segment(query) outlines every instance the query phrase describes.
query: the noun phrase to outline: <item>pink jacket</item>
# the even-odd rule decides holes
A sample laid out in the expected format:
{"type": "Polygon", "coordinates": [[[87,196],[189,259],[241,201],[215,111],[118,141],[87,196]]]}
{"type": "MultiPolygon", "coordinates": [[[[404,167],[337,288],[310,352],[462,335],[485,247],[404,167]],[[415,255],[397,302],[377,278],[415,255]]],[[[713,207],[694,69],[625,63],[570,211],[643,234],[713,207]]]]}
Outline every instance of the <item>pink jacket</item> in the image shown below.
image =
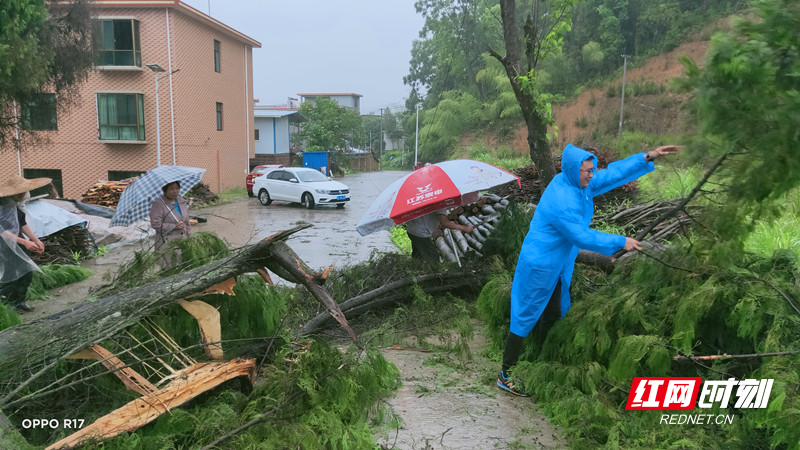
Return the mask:
{"type": "Polygon", "coordinates": [[[187,201],[180,195],[177,199],[180,212],[174,208],[174,201],[172,202],[162,196],[152,204],[150,215],[150,221],[151,227],[156,231],[154,249],[157,250],[166,242],[173,239],[188,237],[191,232],[191,226],[189,220],[189,210],[187,201]],[[176,223],[180,221],[184,222],[184,230],[179,230],[175,228],[176,223]]]}

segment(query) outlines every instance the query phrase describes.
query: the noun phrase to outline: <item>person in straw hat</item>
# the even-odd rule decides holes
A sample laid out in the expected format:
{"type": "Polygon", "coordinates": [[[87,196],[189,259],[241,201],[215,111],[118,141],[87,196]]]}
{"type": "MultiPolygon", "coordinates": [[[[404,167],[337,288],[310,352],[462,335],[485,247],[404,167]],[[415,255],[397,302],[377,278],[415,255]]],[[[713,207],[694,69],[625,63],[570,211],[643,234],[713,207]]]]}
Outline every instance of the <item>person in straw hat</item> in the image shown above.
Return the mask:
{"type": "Polygon", "coordinates": [[[13,306],[19,311],[24,312],[31,311],[35,308],[25,302],[27,291],[33,277],[33,271],[40,270],[26,252],[44,253],[44,245],[34,233],[26,221],[26,215],[21,205],[27,193],[31,190],[48,185],[52,180],[48,178],[25,179],[19,176],[13,176],[0,183],[0,297],[4,302],[13,306]]]}

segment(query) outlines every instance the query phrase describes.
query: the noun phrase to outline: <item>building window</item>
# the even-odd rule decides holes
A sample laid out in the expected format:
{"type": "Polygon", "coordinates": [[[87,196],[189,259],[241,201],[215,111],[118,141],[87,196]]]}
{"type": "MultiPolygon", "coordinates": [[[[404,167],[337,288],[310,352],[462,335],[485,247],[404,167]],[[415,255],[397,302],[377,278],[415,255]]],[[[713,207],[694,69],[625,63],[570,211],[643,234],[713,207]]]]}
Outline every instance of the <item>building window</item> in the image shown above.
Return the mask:
{"type": "Polygon", "coordinates": [[[221,72],[221,68],[220,45],[220,41],[214,40],[214,66],[215,72],[219,73],[221,72]]]}
{"type": "Polygon", "coordinates": [[[259,141],[259,129],[255,129],[254,132],[255,130],[255,141],[259,141]]]}
{"type": "Polygon", "coordinates": [[[218,131],[222,131],[223,127],[223,103],[217,102],[216,105],[216,126],[218,131]]]}
{"type": "MultiPolygon", "coordinates": [[[[24,178],[33,178],[46,177],[52,179],[52,184],[55,188],[59,197],[63,197],[62,176],[62,171],[58,169],[33,169],[23,168],[23,174],[24,178]]],[[[30,193],[31,197],[50,193],[50,186],[46,184],[46,186],[32,190],[30,193]]]]}
{"type": "Polygon", "coordinates": [[[99,131],[99,140],[145,141],[143,94],[98,93],[97,100],[99,131]]]}
{"type": "Polygon", "coordinates": [[[116,171],[108,170],[108,181],[120,181],[129,179],[137,177],[146,172],[142,171],[116,171]]]}
{"type": "Polygon", "coordinates": [[[94,25],[94,42],[96,53],[96,66],[142,66],[140,42],[139,21],[132,19],[116,19],[114,20],[97,20],[94,25]]]}
{"type": "Polygon", "coordinates": [[[56,101],[55,94],[47,93],[41,93],[39,94],[34,94],[20,101],[20,120],[22,128],[29,130],[57,130],[57,124],[56,101]]]}

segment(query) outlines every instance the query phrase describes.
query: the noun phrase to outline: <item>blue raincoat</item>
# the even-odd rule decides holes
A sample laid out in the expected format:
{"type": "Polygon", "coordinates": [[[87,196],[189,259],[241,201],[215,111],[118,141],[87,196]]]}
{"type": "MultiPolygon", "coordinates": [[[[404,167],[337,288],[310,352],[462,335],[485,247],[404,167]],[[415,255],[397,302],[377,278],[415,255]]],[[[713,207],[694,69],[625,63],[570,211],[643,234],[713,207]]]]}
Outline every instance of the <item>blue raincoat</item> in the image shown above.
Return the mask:
{"type": "Polygon", "coordinates": [[[597,158],[592,154],[569,143],[562,153],[562,172],[555,176],[545,190],[537,206],[527,234],[522,245],[513,280],[511,295],[511,320],[510,331],[519,336],[527,336],[541,316],[559,280],[561,281],[561,317],[570,309],[569,289],[575,260],[580,248],[609,255],[624,247],[626,240],[624,236],[605,233],[588,228],[594,212],[593,197],[634,180],[654,169],[654,164],[644,159],[644,153],[635,154],[623,160],[610,163],[607,169],[596,172],[586,188],[580,188],[580,168],[583,161],[591,159],[596,170],[597,158]]]}

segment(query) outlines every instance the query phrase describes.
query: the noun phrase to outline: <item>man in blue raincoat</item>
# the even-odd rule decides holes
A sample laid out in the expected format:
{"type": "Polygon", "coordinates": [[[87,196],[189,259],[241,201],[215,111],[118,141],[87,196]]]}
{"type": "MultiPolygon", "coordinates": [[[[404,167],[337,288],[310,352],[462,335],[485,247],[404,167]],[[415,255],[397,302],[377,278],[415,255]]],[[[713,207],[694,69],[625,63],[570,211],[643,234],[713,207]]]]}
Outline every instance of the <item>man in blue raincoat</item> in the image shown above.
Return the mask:
{"type": "Polygon", "coordinates": [[[522,245],[513,280],[511,294],[511,322],[504,353],[501,371],[497,381],[498,387],[520,396],[528,396],[522,384],[509,376],[508,370],[517,363],[524,339],[538,322],[551,297],[560,301],[561,318],[570,308],[569,288],[579,248],[610,255],[621,249],[630,250],[641,250],[640,242],[632,238],[602,232],[588,228],[594,212],[593,197],[634,180],[654,170],[653,159],[679,151],[678,145],[662,146],[650,152],[635,154],[623,160],[610,163],[607,169],[596,171],[598,157],[569,143],[562,153],[562,172],[555,176],[545,190],[537,206],[527,234],[522,245]]]}

